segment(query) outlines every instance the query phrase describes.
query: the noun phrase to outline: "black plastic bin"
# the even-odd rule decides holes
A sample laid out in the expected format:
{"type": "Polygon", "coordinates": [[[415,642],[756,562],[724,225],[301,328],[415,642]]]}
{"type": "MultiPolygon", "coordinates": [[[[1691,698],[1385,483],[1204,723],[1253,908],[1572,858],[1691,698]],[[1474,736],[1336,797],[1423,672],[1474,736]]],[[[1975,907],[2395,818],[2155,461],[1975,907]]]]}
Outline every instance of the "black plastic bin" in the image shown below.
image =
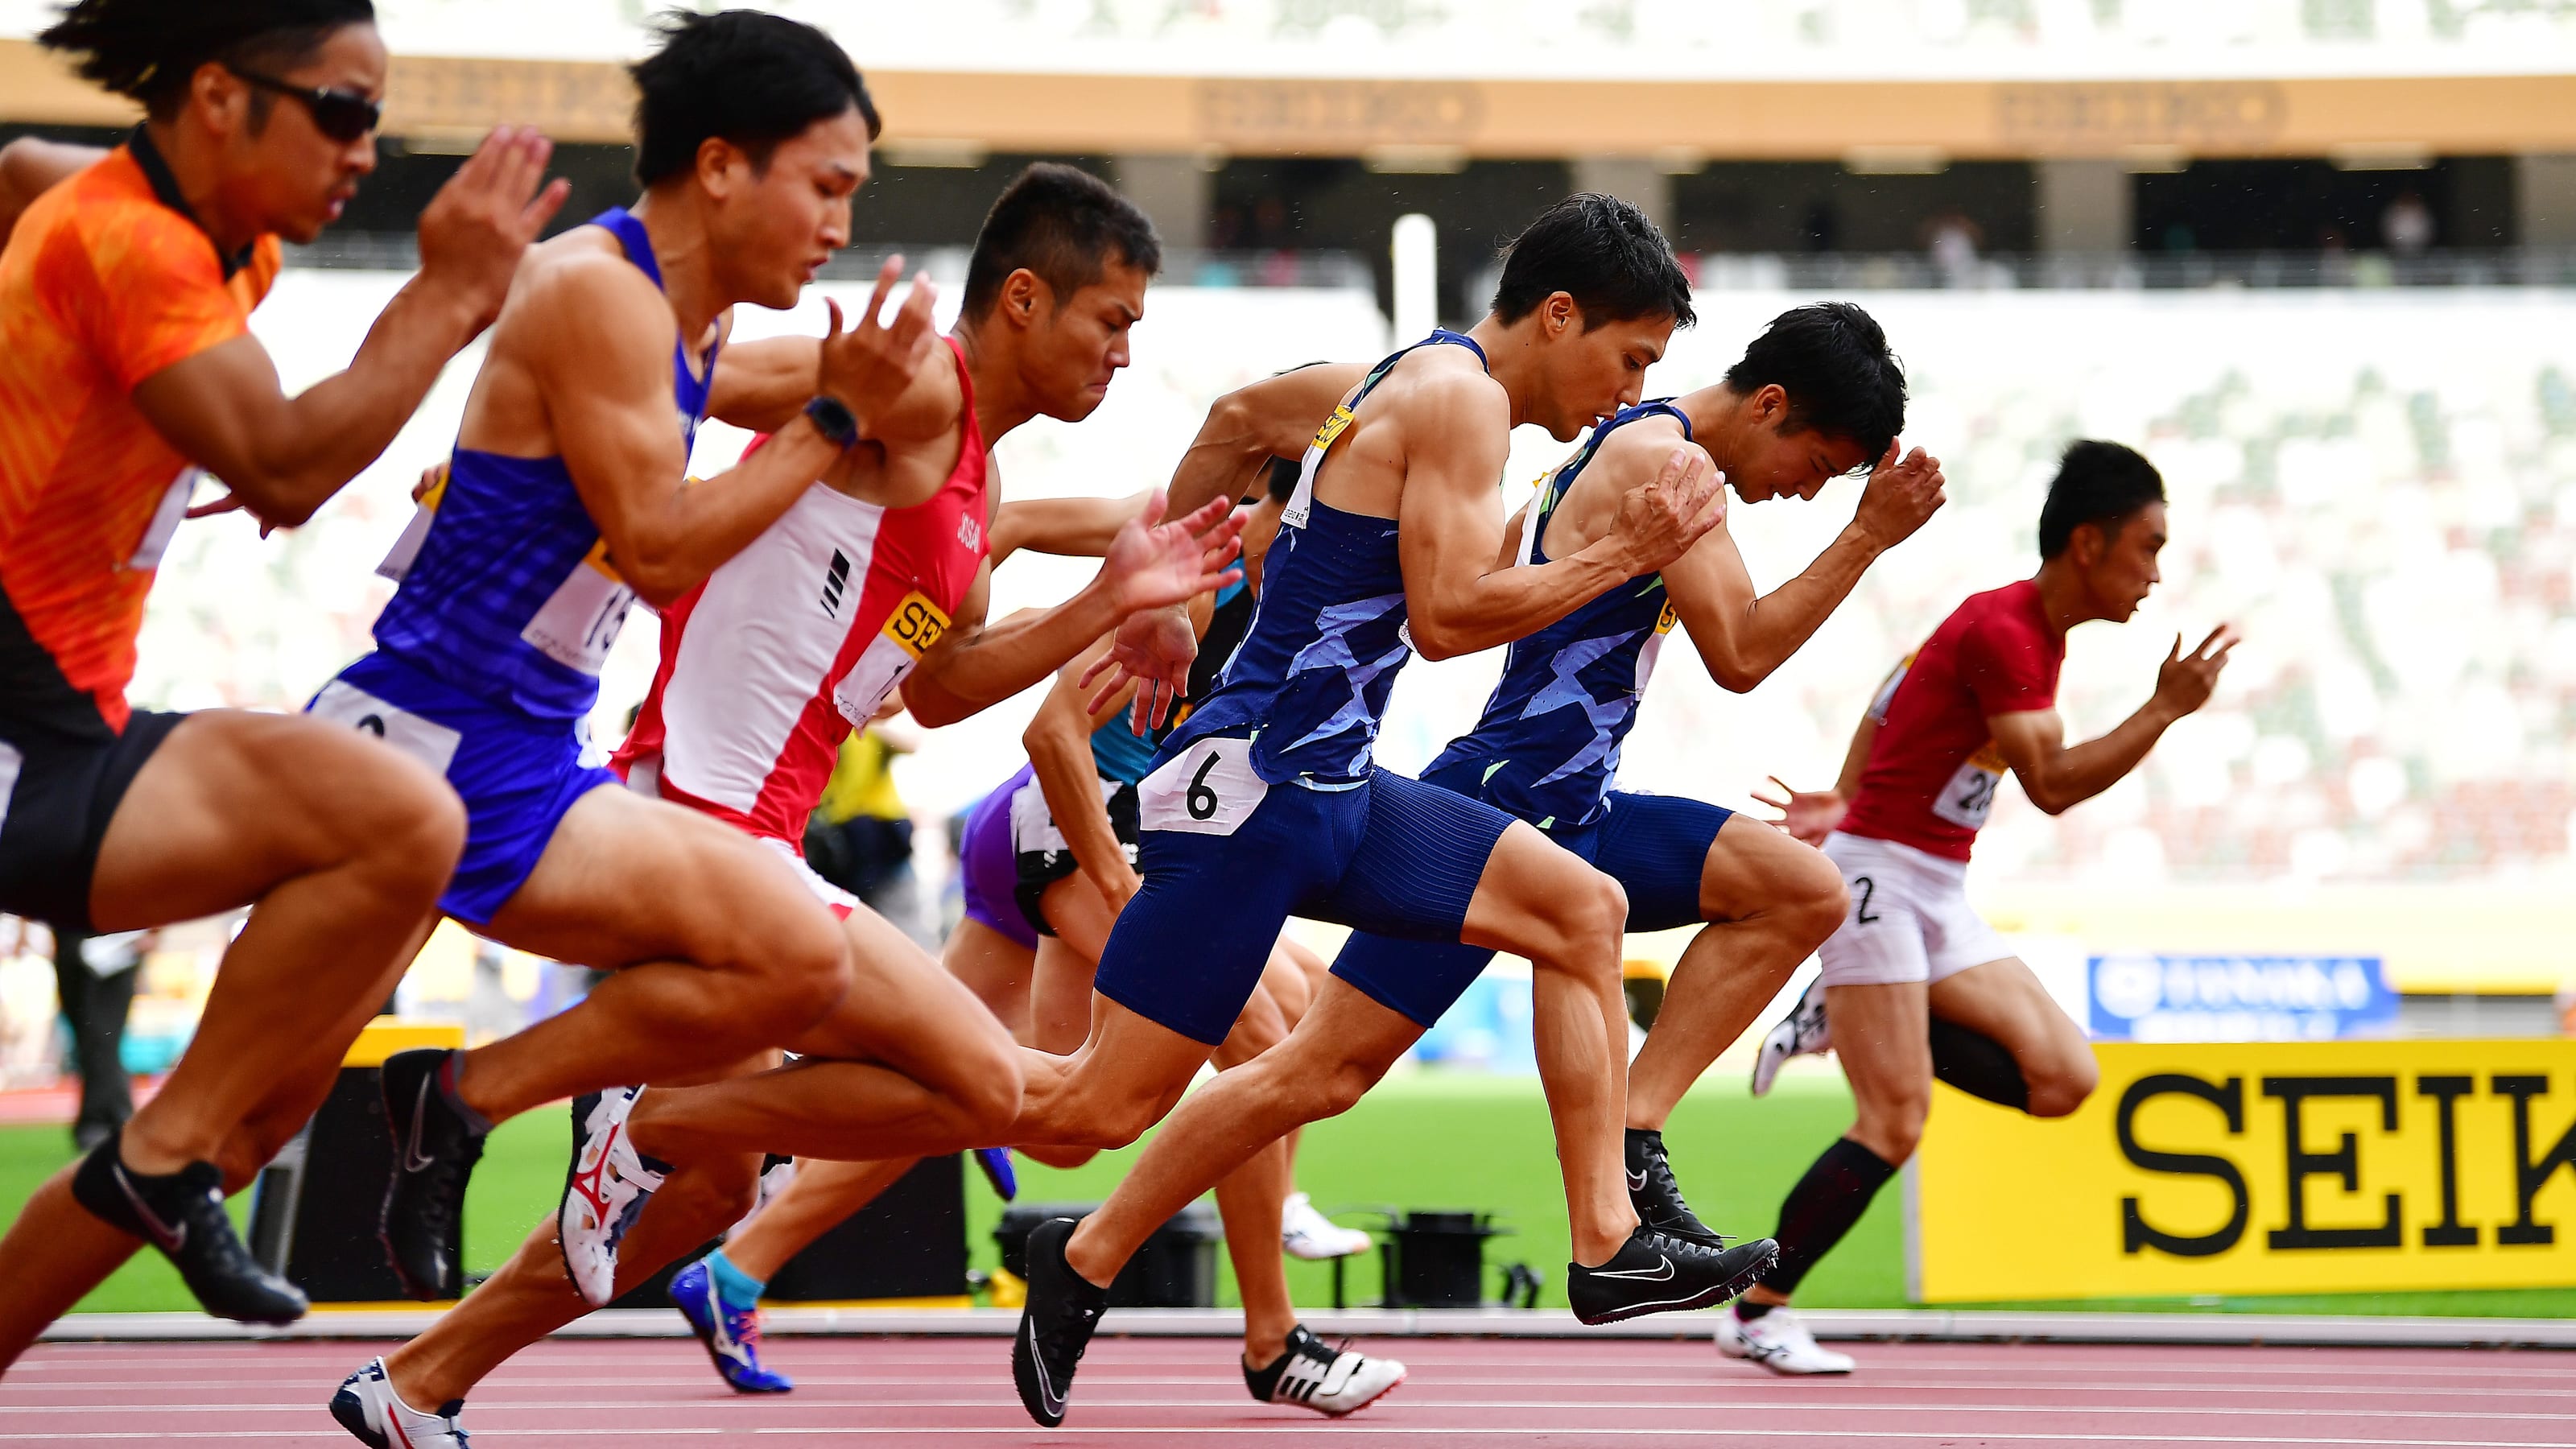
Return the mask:
{"type": "MultiPolygon", "coordinates": [[[[1217,1248],[1223,1237],[1216,1211],[1204,1202],[1192,1202],[1155,1231],[1111,1283],[1110,1307],[1207,1308],[1216,1306],[1217,1248]]],[[[1027,1242],[1032,1229],[1051,1218],[1083,1218],[1100,1206],[1092,1203],[1017,1204],[1006,1208],[993,1232],[1005,1270],[1025,1280],[1027,1273],[1027,1242]]]]}
{"type": "Polygon", "coordinates": [[[1391,1308],[1458,1309],[1482,1307],[1483,1250],[1486,1239],[1511,1231],[1492,1226],[1489,1214],[1467,1211],[1416,1211],[1390,1214],[1382,1245],[1385,1294],[1383,1306],[1391,1308]]]}

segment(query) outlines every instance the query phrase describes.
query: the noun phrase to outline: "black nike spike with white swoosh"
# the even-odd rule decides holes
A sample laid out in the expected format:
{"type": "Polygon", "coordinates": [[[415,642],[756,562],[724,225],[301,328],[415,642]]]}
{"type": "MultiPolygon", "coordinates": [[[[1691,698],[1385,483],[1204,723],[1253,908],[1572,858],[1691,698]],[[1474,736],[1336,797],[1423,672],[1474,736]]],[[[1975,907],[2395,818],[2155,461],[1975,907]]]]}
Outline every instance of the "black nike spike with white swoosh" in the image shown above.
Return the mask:
{"type": "Polygon", "coordinates": [[[1702,1224],[1684,1199],[1672,1169],[1660,1130],[1629,1128],[1624,1133],[1626,1180],[1632,1205],[1641,1222],[1653,1230],[1718,1250],[1727,1246],[1729,1241],[1702,1224]]]}
{"type": "Polygon", "coordinates": [[[1656,1231],[1641,1224],[1610,1260],[1592,1267],[1569,1263],[1568,1296],[1578,1320],[1595,1325],[1656,1313],[1699,1309],[1728,1301],[1746,1290],[1778,1257],[1777,1243],[1766,1238],[1718,1249],[1656,1231]]]}
{"type": "Polygon", "coordinates": [[[1040,1224],[1030,1233],[1027,1248],[1028,1281],[1023,1317],[1012,1348],[1013,1378],[1023,1405],[1035,1422],[1052,1429],[1063,1422],[1072,1377],[1107,1305],[1108,1290],[1085,1281],[1067,1262],[1064,1249],[1077,1224],[1073,1218],[1056,1218],[1040,1224]]]}
{"type": "Polygon", "coordinates": [[[119,1138],[112,1136],[83,1159],[72,1180],[73,1199],[102,1222],[157,1246],[178,1270],[187,1286],[210,1315],[242,1322],[284,1324],[302,1318],[309,1306],[305,1293],[264,1269],[242,1243],[224,1206],[220,1170],[210,1162],[192,1162],[176,1173],[156,1176],[134,1173],[121,1163],[119,1138]]]}
{"type": "Polygon", "coordinates": [[[380,1218],[380,1239],[403,1290],[421,1301],[458,1297],[464,1288],[460,1250],[462,1206],[470,1175],[483,1150],[485,1135],[468,1124],[440,1088],[439,1076],[452,1053],[438,1048],[393,1053],[381,1066],[381,1082],[393,1149],[393,1163],[380,1218]]]}

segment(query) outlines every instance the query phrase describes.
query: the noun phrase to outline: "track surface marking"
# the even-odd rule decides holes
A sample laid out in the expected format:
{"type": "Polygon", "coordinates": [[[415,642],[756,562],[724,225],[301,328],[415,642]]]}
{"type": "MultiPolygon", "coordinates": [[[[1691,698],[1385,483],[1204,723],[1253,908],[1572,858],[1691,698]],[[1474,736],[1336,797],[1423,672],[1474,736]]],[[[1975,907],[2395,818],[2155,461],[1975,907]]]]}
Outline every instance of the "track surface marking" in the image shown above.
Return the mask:
{"type": "MultiPolygon", "coordinates": [[[[693,1343],[656,1340],[549,1342],[521,1356],[475,1394],[465,1419],[479,1449],[542,1445],[733,1443],[762,1446],[1171,1444],[1220,1435],[1252,1442],[1326,1442],[1349,1449],[1780,1442],[1831,1449],[1924,1446],[2419,1446],[2423,1449],[2532,1449],[2576,1445],[2576,1359],[2503,1351],[1920,1344],[1850,1344],[1863,1369],[1848,1380],[1791,1380],[1718,1359],[1707,1340],[1391,1340],[1369,1345],[1408,1362],[1410,1380],[1378,1405],[1343,1423],[1249,1402],[1227,1341],[1102,1338],[1085,1361],[1067,1425],[1049,1432],[1028,1423],[1009,1387],[1006,1339],[772,1338],[765,1353],[801,1385],[787,1397],[742,1398],[723,1391],[693,1343]]],[[[367,1343],[40,1344],[0,1384],[0,1444],[352,1443],[322,1408],[339,1379],[387,1346],[367,1343]]]]}

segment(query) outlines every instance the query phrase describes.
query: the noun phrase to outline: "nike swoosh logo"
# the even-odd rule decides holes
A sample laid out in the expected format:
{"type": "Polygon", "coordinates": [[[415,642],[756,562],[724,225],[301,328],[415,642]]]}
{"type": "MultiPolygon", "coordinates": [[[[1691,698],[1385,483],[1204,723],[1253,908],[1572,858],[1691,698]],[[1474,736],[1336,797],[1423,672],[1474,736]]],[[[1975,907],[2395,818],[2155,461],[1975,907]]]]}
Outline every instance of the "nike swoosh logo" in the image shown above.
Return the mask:
{"type": "Polygon", "coordinates": [[[406,1172],[421,1172],[433,1166],[435,1160],[422,1151],[422,1125],[427,1113],[427,1097],[432,1088],[432,1079],[424,1077],[419,1088],[406,1147],[403,1167],[406,1172]]]}
{"type": "Polygon", "coordinates": [[[184,1249],[188,1236],[188,1226],[183,1222],[175,1226],[162,1222],[150,1209],[133,1186],[120,1162],[113,1162],[111,1166],[117,1183],[138,1219],[159,1247],[167,1254],[176,1254],[184,1249]]]}
{"type": "Polygon", "coordinates": [[[1645,1191],[1648,1180],[1648,1173],[1641,1171],[1631,1171],[1627,1173],[1628,1188],[1632,1193],[1645,1191]]]}
{"type": "Polygon", "coordinates": [[[1592,1277],[1644,1281],[1666,1281],[1675,1277],[1675,1269],[1668,1256],[1662,1256],[1656,1269],[1642,1269],[1611,1271],[1595,1270],[1592,1277]]]}
{"type": "Polygon", "coordinates": [[[1064,1401],[1053,1387],[1035,1336],[1034,1323],[1030,1322],[1026,1329],[1030,1355],[1039,1390],[1041,1401],[1050,1416],[1061,1417],[1064,1401]]]}

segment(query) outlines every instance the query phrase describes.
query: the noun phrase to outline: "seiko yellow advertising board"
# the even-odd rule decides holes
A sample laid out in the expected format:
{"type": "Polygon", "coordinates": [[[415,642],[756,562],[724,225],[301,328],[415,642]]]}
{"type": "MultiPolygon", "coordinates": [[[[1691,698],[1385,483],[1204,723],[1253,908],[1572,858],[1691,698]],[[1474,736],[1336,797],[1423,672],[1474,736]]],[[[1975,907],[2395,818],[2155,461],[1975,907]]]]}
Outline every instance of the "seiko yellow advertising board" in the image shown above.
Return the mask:
{"type": "Polygon", "coordinates": [[[1920,1302],[2576,1286],[2576,1039],[2204,1044],[2097,1043],[2101,1086],[2074,1116],[2041,1121],[1941,1088],[1908,1183],[1908,1282],[1920,1302]]]}

